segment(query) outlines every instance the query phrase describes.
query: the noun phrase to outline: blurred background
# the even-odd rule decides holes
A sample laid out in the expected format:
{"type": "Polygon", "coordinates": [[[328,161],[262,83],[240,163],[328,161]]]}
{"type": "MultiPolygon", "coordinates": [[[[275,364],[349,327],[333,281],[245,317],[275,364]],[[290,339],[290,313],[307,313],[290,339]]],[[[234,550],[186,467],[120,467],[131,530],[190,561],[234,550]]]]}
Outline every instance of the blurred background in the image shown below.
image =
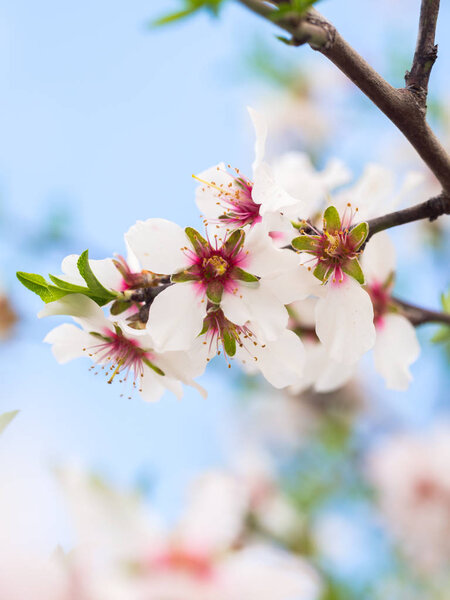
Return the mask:
{"type": "MultiPolygon", "coordinates": [[[[265,111],[269,122],[269,152],[273,157],[287,150],[305,150],[319,168],[333,155],[345,161],[357,178],[370,161],[391,167],[398,180],[410,169],[423,172],[431,195],[435,185],[414,153],[390,123],[321,56],[306,48],[288,48],[275,39],[276,30],[231,1],[216,20],[203,13],[191,19],[155,30],[149,23],[176,6],[166,1],[98,2],[0,2],[0,412],[21,410],[1,439],[0,479],[5,520],[0,532],[1,542],[51,552],[57,544],[70,549],[74,534],[53,469],[63,464],[77,464],[106,478],[114,486],[137,489],[171,522],[180,513],[187,484],[204,470],[222,468],[276,485],[303,524],[301,535],[286,538],[275,512],[276,527],[266,533],[290,549],[311,557],[326,581],[326,598],[412,598],[423,589],[427,598],[447,598],[444,565],[448,566],[450,551],[436,540],[428,541],[440,557],[422,561],[412,541],[390,526],[392,502],[386,510],[382,451],[390,439],[406,435],[430,448],[435,444],[436,426],[448,423],[449,394],[448,345],[430,342],[439,327],[428,325],[420,328],[421,356],[412,368],[414,379],[407,393],[387,391],[367,356],[353,381],[339,392],[319,395],[308,391],[297,397],[273,391],[263,383],[217,360],[200,381],[210,392],[206,401],[189,388],[181,402],[167,395],[157,404],[120,398],[120,389],[94,377],[83,360],[59,366],[42,340],[54,323],[35,318],[42,302],[17,282],[15,271],[56,273],[63,257],[89,248],[92,259],[124,252],[123,233],[138,219],[160,216],[185,225],[199,225],[192,175],[222,160],[250,174],[254,139],[245,106],[250,105],[265,111]]],[[[413,54],[420,1],[321,1],[319,8],[343,34],[392,84],[400,87],[413,54]]],[[[441,294],[448,290],[449,239],[447,222],[409,226],[393,233],[399,260],[396,294],[404,299],[439,311],[441,294]]],[[[443,2],[438,29],[439,54],[430,83],[430,118],[444,143],[450,144],[450,49],[445,31],[450,24],[450,6],[443,2]]],[[[439,496],[439,530],[450,533],[450,487],[445,479],[445,497],[439,496]]],[[[441,445],[431,457],[437,479],[450,468],[441,445]]],[[[410,475],[429,508],[438,491],[425,492],[410,475]]],[[[440,431],[440,443],[450,445],[450,439],[440,431]]],[[[419,545],[427,544],[425,526],[419,545]]]]}

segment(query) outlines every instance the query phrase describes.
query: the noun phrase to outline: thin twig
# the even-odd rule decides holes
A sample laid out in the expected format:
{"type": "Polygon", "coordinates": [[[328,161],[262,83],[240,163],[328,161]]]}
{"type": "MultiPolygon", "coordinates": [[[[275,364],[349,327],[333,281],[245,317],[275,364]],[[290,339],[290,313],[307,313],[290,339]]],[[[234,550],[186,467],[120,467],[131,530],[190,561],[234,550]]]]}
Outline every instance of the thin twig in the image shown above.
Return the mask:
{"type": "MultiPolygon", "coordinates": [[[[278,8],[260,0],[237,0],[254,12],[290,33],[293,46],[308,43],[314,49],[319,51],[338,67],[398,128],[402,132],[434,174],[446,192],[450,195],[450,156],[438,140],[425,120],[424,112],[415,92],[408,88],[397,89],[393,87],[362,58],[342,37],[333,25],[313,8],[303,15],[292,13],[277,19],[278,8]]],[[[437,0],[427,0],[435,5],[437,0]]]]}
{"type": "Polygon", "coordinates": [[[366,239],[366,243],[373,235],[387,229],[415,221],[427,219],[432,221],[445,214],[450,214],[450,196],[442,194],[422,203],[372,219],[368,220],[369,231],[366,239]]]}
{"type": "Polygon", "coordinates": [[[450,313],[446,313],[437,311],[430,310],[417,306],[396,298],[391,299],[400,307],[405,315],[412,324],[416,326],[427,323],[441,323],[450,326],[450,313]]]}
{"type": "Polygon", "coordinates": [[[419,27],[416,47],[411,70],[406,72],[405,77],[405,81],[408,88],[417,94],[418,99],[424,111],[426,111],[426,101],[429,79],[432,67],[437,57],[437,45],[435,45],[435,34],[437,21],[439,10],[440,0],[422,0],[419,22],[419,27]]]}

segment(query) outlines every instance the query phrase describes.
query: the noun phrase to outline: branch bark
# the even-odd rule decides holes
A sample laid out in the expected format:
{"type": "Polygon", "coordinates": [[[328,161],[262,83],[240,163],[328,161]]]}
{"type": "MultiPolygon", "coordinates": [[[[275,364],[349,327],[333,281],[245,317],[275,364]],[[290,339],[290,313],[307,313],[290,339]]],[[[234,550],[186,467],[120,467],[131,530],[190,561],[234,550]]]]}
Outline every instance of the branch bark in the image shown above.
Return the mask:
{"type": "Polygon", "coordinates": [[[436,60],[438,47],[435,43],[435,32],[439,10],[440,0],[422,0],[419,22],[419,28],[416,47],[411,70],[406,72],[405,77],[406,86],[417,95],[419,102],[422,106],[423,110],[426,111],[426,102],[429,78],[433,65],[436,60]]]}
{"type": "Polygon", "coordinates": [[[375,234],[379,232],[393,227],[420,220],[426,219],[432,221],[445,214],[450,214],[450,196],[442,194],[422,203],[372,219],[367,222],[369,229],[365,244],[375,234]]]}
{"type": "Polygon", "coordinates": [[[430,310],[417,306],[396,298],[391,298],[402,310],[404,314],[412,324],[416,326],[427,323],[441,323],[450,326],[450,313],[446,313],[437,311],[430,310]]]}
{"type": "MultiPolygon", "coordinates": [[[[307,43],[315,50],[319,51],[331,61],[391,120],[410,142],[441,184],[446,193],[450,195],[450,156],[442,146],[425,120],[425,111],[415,92],[410,88],[397,89],[392,86],[363,59],[342,37],[333,25],[314,9],[301,16],[292,12],[277,19],[276,1],[269,4],[261,0],[237,0],[251,10],[289,33],[292,45],[301,45],[307,43]]],[[[423,81],[424,71],[428,69],[427,77],[431,68],[425,65],[419,69],[419,62],[413,72],[421,75],[423,81]]],[[[429,40],[430,26],[425,26],[421,29],[429,33],[418,36],[429,40]]],[[[437,18],[438,1],[434,0],[426,0],[435,7],[437,18]]],[[[419,45],[421,49],[425,42],[420,41],[419,45]]]]}

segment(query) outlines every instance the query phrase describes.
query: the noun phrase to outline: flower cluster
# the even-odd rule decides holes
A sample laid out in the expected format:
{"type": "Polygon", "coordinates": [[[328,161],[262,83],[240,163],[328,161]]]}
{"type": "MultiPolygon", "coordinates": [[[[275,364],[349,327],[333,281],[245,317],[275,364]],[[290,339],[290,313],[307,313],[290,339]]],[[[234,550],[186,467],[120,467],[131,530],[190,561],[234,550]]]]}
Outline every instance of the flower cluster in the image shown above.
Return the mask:
{"type": "Polygon", "coordinates": [[[223,353],[228,363],[234,357],[250,372],[260,372],[275,388],[315,386],[321,392],[341,386],[351,375],[361,356],[374,347],[376,367],[391,388],[404,389],[410,380],[409,365],[417,358],[419,350],[414,330],[391,297],[394,269],[390,243],[379,236],[367,243],[368,224],[358,216],[355,199],[367,213],[371,198],[364,183],[337,193],[332,203],[329,192],[348,180],[348,170],[336,160],[322,172],[315,171],[302,154],[291,154],[272,168],[264,158],[267,127],[259,114],[250,110],[256,133],[255,157],[251,179],[221,163],[197,175],[196,201],[204,220],[204,232],[155,217],[135,224],[124,235],[129,257],[89,261],[87,251],[79,257],[69,256],[62,263],[62,276],[51,276],[49,282],[39,275],[19,273],[17,277],[47,303],[39,316],[68,315],[77,323],[60,325],[46,336],[58,361],[65,362],[79,356],[88,356],[95,364],[96,372],[105,372],[108,383],[130,381],[148,401],[159,398],[166,388],[180,398],[183,383],[204,392],[195,380],[214,356],[223,353]],[[306,329],[294,315],[301,314],[305,303],[314,303],[314,316],[306,329]]]}

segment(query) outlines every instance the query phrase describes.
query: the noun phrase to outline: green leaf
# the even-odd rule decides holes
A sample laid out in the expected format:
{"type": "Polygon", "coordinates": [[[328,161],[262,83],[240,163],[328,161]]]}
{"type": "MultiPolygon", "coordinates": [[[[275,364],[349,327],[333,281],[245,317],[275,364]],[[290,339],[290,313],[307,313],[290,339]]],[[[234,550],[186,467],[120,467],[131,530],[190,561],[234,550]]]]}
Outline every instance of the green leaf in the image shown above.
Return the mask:
{"type": "Polygon", "coordinates": [[[142,359],[145,364],[160,376],[165,376],[165,373],[158,367],[147,358],[145,357],[142,358],[142,359]]]}
{"type": "Polygon", "coordinates": [[[365,280],[363,272],[357,258],[353,258],[355,259],[348,260],[342,263],[341,267],[344,272],[355,280],[362,285],[365,280]]]}
{"type": "Polygon", "coordinates": [[[365,221],[357,225],[349,232],[348,237],[356,250],[358,250],[366,240],[368,233],[368,225],[365,221]]]}
{"type": "Polygon", "coordinates": [[[193,247],[197,255],[202,255],[204,250],[209,251],[210,245],[196,230],[190,227],[186,227],[185,232],[193,247]]]}
{"type": "Polygon", "coordinates": [[[178,21],[193,15],[200,10],[205,10],[216,17],[224,0],[184,0],[184,7],[180,8],[180,9],[156,19],[150,25],[154,27],[162,26],[174,23],[178,21]]]}
{"type": "Polygon", "coordinates": [[[89,289],[93,294],[97,298],[109,301],[117,298],[117,294],[106,289],[98,280],[90,267],[88,255],[88,250],[85,250],[79,257],[77,264],[80,274],[86,282],[89,289]]]}
{"type": "Polygon", "coordinates": [[[305,252],[313,254],[316,254],[319,240],[320,240],[319,236],[311,236],[304,234],[297,237],[292,240],[291,244],[296,250],[305,252]]]}
{"type": "Polygon", "coordinates": [[[58,289],[64,290],[68,292],[76,293],[80,293],[86,295],[90,295],[90,291],[89,288],[68,282],[57,277],[52,275],[48,276],[58,289]]]}
{"type": "Polygon", "coordinates": [[[223,345],[225,352],[229,357],[233,357],[235,355],[236,351],[236,341],[234,336],[227,330],[225,330],[222,337],[223,345]]]}
{"type": "Polygon", "coordinates": [[[17,272],[16,275],[18,279],[23,285],[36,294],[46,303],[51,302],[65,296],[68,292],[57,288],[48,283],[41,275],[31,273],[17,272]]]}
{"type": "Polygon", "coordinates": [[[258,277],[249,273],[238,267],[234,267],[231,273],[231,277],[238,280],[251,283],[260,281],[258,277]]]}
{"type": "Polygon", "coordinates": [[[13,411],[7,412],[0,415],[0,434],[1,434],[20,411],[19,410],[15,410],[13,411]]]}
{"type": "Polygon", "coordinates": [[[222,298],[223,290],[223,286],[219,281],[214,281],[209,283],[207,287],[206,293],[208,298],[212,303],[216,304],[220,304],[222,298]]]}
{"type": "Polygon", "coordinates": [[[339,214],[335,206],[329,206],[324,213],[323,217],[324,229],[330,233],[339,232],[341,228],[341,222],[339,214]]]}

